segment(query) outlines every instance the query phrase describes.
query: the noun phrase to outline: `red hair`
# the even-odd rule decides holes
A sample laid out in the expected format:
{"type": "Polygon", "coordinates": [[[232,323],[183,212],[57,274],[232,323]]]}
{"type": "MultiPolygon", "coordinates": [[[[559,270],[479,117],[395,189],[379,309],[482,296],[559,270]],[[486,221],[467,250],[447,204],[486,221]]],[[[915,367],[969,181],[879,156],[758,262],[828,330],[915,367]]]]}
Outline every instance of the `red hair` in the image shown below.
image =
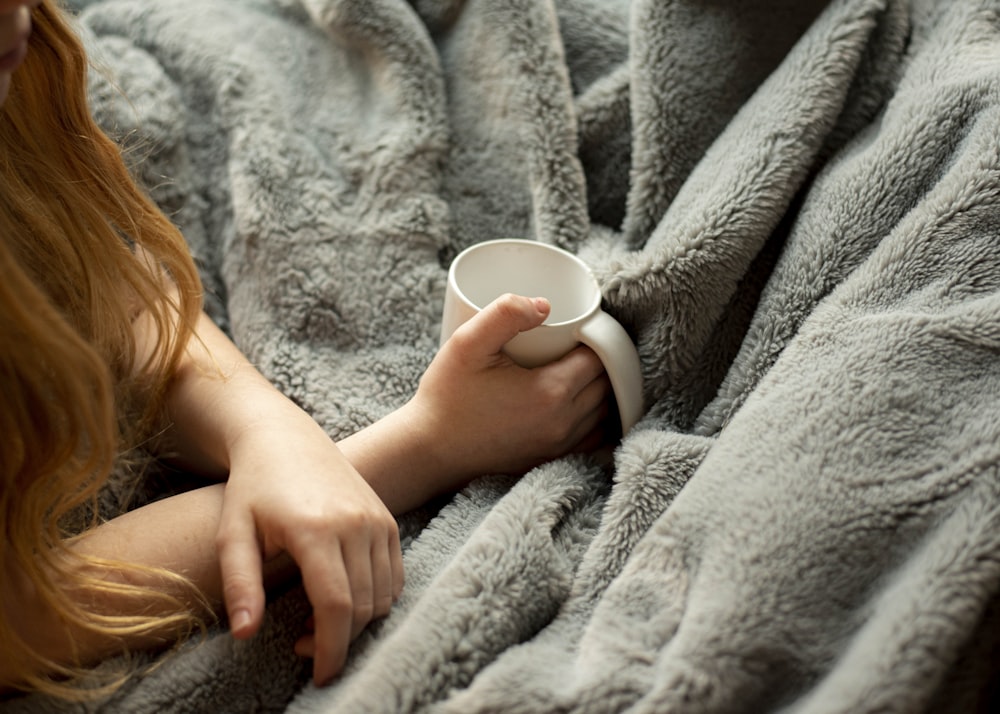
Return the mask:
{"type": "MultiPolygon", "coordinates": [[[[120,641],[132,635],[158,631],[168,620],[176,629],[199,626],[195,615],[179,599],[136,585],[113,583],[93,576],[93,565],[137,570],[180,581],[180,576],[121,563],[90,563],[70,548],[65,519],[88,505],[96,515],[97,496],[107,481],[119,455],[146,438],[159,420],[170,377],[182,356],[201,307],[201,286],[193,261],[179,232],[132,180],[118,147],[94,123],[86,98],[87,61],[82,46],[54,1],[46,0],[33,11],[33,31],[26,60],[13,75],[8,99],[0,109],[0,332],[0,432],[5,443],[0,451],[0,554],[5,575],[21,573],[37,597],[70,626],[120,641]],[[156,616],[108,616],[87,609],[82,593],[110,592],[155,602],[156,616]],[[138,359],[132,323],[141,312],[153,319],[159,339],[149,358],[138,359]]],[[[78,662],[56,662],[30,647],[9,620],[10,613],[0,609],[0,645],[24,686],[72,697],[71,680],[82,672],[78,662]]]]}

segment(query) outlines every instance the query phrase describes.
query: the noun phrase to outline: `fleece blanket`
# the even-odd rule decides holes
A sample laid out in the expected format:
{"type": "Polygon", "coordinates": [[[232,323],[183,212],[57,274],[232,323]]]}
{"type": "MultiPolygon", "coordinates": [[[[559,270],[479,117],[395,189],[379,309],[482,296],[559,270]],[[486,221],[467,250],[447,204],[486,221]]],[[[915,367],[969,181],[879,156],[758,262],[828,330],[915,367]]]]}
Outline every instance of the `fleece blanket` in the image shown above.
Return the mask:
{"type": "Polygon", "coordinates": [[[123,145],[141,180],[187,235],[210,291],[209,310],[267,376],[338,438],[403,404],[435,351],[446,269],[458,250],[488,238],[525,237],[569,248],[594,267],[607,307],[635,338],[644,370],[645,417],[606,460],[573,455],[524,474],[485,474],[456,495],[401,518],[408,586],[392,613],[358,637],[343,675],[327,689],[308,684],[309,665],[290,652],[309,609],[299,587],[275,594],[259,637],[237,644],[221,627],[130,681],[110,699],[74,706],[32,696],[6,704],[10,711],[247,712],[701,712],[972,712],[997,707],[1000,585],[1000,1],[973,0],[77,0],[73,5],[96,66],[92,89],[97,118],[123,145]]]}

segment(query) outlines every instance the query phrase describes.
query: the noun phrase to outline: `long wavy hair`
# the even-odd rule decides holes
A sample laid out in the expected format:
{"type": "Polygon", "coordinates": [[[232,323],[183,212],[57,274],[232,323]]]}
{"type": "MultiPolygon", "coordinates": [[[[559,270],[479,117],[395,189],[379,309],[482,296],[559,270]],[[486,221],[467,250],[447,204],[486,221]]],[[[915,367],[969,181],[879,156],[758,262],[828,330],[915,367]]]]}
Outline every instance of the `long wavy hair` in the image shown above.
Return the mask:
{"type": "MultiPolygon", "coordinates": [[[[82,510],[94,514],[91,525],[97,524],[97,499],[121,455],[150,436],[160,418],[170,377],[182,356],[201,307],[202,291],[196,268],[179,232],[132,180],[119,148],[95,124],[86,101],[87,58],[63,11],[54,0],[46,0],[34,10],[28,56],[13,76],[8,98],[0,109],[0,276],[0,518],[3,573],[17,573],[29,583],[35,597],[69,626],[123,644],[133,637],[200,627],[199,618],[179,597],[130,583],[129,571],[184,586],[180,575],[120,562],[89,560],[73,550],[67,519],[82,510]],[[134,610],[156,615],[115,615],[89,609],[86,603],[108,594],[144,605],[134,610]],[[149,356],[138,356],[132,322],[143,312],[156,324],[157,343],[149,356]],[[103,568],[117,568],[127,576],[113,581],[93,575],[103,568]]],[[[75,683],[84,672],[80,662],[52,660],[20,637],[9,612],[0,609],[0,646],[17,668],[18,687],[73,697],[82,696],[75,683]]]]}

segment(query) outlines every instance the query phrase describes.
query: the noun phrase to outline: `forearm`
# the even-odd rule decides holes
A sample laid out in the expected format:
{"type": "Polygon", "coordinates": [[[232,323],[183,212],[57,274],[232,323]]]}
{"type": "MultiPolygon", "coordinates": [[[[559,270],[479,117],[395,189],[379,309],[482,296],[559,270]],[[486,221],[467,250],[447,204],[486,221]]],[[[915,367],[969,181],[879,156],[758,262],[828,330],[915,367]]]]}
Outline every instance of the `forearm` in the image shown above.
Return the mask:
{"type": "MultiPolygon", "coordinates": [[[[135,584],[158,587],[187,605],[189,610],[203,616],[220,611],[223,595],[218,556],[215,541],[222,511],[225,484],[213,484],[163,499],[122,515],[88,532],[73,543],[73,550],[90,557],[108,560],[123,560],[128,563],[178,574],[195,587],[195,591],[173,580],[164,581],[152,574],[143,581],[136,582],[137,574],[129,573],[127,577],[135,584]]],[[[294,568],[287,558],[279,557],[265,563],[265,577],[268,584],[277,583],[293,575],[294,568]]],[[[107,612],[128,612],[128,603],[107,603],[107,612]]],[[[109,573],[105,569],[101,577],[124,577],[119,572],[109,573]]]]}
{"type": "Polygon", "coordinates": [[[232,448],[247,433],[271,420],[297,420],[306,423],[300,410],[281,395],[250,363],[228,338],[207,316],[202,314],[189,344],[186,356],[175,373],[166,401],[168,423],[159,446],[160,454],[203,475],[224,478],[230,469],[232,448]]]}
{"type": "MultiPolygon", "coordinates": [[[[224,594],[234,636],[250,637],[263,617],[263,584],[290,574],[297,562],[316,617],[315,681],[328,681],[342,664],[348,639],[373,617],[385,614],[404,582],[398,534],[391,512],[398,515],[459,486],[478,473],[519,473],[576,445],[599,422],[607,389],[599,359],[582,347],[550,367],[521,370],[502,354],[501,347],[520,330],[531,329],[546,316],[525,299],[498,301],[460,329],[427,369],[417,393],[405,406],[336,445],[306,413],[278,392],[204,315],[166,396],[170,423],[165,425],[162,456],[173,456],[189,468],[229,480],[148,505],[91,531],[73,544],[82,554],[178,572],[199,589],[201,597],[178,581],[149,571],[105,567],[94,576],[165,589],[192,610],[218,608],[224,594]]],[[[21,614],[25,638],[58,660],[75,651],[83,661],[93,661],[122,649],[159,646],[181,633],[166,629],[126,641],[97,638],[69,627],[35,597],[25,577],[15,580],[5,566],[0,589],[5,610],[21,614]]],[[[109,595],[89,604],[98,614],[158,614],[138,599],[109,595]]],[[[138,351],[157,343],[147,320],[136,322],[138,351]]],[[[0,688],[4,683],[4,656],[0,652],[0,688]]]]}
{"type": "MultiPolygon", "coordinates": [[[[311,417],[275,389],[209,319],[203,316],[185,362],[181,365],[168,398],[168,410],[171,420],[166,449],[175,456],[178,462],[203,474],[224,477],[230,466],[230,451],[244,438],[254,438],[254,430],[267,430],[271,425],[281,423],[283,429],[290,425],[314,439],[328,438],[311,417]]],[[[338,442],[331,459],[343,458],[343,464],[330,463],[331,469],[349,464],[360,473],[393,514],[397,515],[416,508],[454,483],[453,466],[443,463],[431,449],[427,419],[418,417],[411,403],[367,428],[338,442]]]]}
{"type": "Polygon", "coordinates": [[[202,316],[185,361],[178,371],[167,403],[172,423],[167,433],[179,462],[202,473],[224,478],[232,467],[236,450],[242,448],[242,473],[256,473],[254,448],[264,439],[280,450],[310,451],[326,474],[358,472],[394,516],[421,506],[435,496],[455,490],[477,475],[495,470],[518,474],[576,445],[597,422],[606,387],[600,363],[586,348],[578,348],[545,374],[540,370],[523,370],[498,354],[479,366],[475,386],[453,377],[469,363],[455,348],[437,358],[422,379],[421,388],[408,403],[368,427],[333,444],[318,423],[270,384],[206,316],[202,316]],[[560,380],[568,383],[571,391],[552,389],[560,380]],[[591,414],[584,422],[570,410],[591,414]]]}
{"type": "Polygon", "coordinates": [[[432,437],[433,427],[418,414],[415,405],[411,402],[368,427],[339,441],[337,445],[346,458],[365,479],[394,515],[400,515],[422,505],[434,497],[455,489],[465,477],[474,475],[457,473],[455,463],[449,463],[438,454],[432,437]]]}
{"type": "MultiPolygon", "coordinates": [[[[210,617],[217,612],[221,598],[221,584],[214,542],[224,490],[223,484],[215,484],[161,500],[122,515],[88,532],[73,543],[73,549],[81,555],[107,562],[123,561],[140,569],[109,568],[103,564],[90,566],[100,578],[113,582],[120,581],[152,589],[175,598],[189,611],[201,617],[210,617]],[[160,568],[184,577],[191,585],[186,585],[176,579],[155,574],[160,568]]],[[[134,649],[147,649],[175,641],[181,633],[166,629],[148,638],[133,639],[126,643],[103,641],[78,632],[74,637],[75,645],[84,647],[85,661],[95,661],[114,652],[125,644],[134,649]]],[[[129,615],[158,615],[167,612],[149,612],[156,603],[108,594],[92,604],[97,613],[129,615]]]]}
{"type": "MultiPolygon", "coordinates": [[[[108,562],[126,562],[141,569],[115,569],[99,563],[78,566],[106,583],[123,583],[150,588],[173,598],[194,615],[211,620],[221,609],[223,593],[215,538],[222,507],[224,484],[217,484],[170,497],[125,514],[88,532],[73,543],[71,548],[79,555],[108,562]],[[158,574],[157,570],[166,570],[183,576],[189,584],[158,574]]],[[[14,572],[5,571],[4,606],[18,617],[12,619],[21,636],[41,654],[58,662],[68,663],[73,656],[82,664],[94,663],[127,650],[153,650],[169,646],[184,634],[176,623],[126,638],[111,637],[64,622],[35,593],[32,585],[14,572]]],[[[109,592],[79,592],[96,615],[153,616],[169,613],[165,604],[109,592]]],[[[265,564],[265,582],[272,585],[291,578],[296,570],[287,557],[281,556],[265,564]]],[[[14,684],[6,675],[7,666],[0,652],[0,689],[14,684]]]]}

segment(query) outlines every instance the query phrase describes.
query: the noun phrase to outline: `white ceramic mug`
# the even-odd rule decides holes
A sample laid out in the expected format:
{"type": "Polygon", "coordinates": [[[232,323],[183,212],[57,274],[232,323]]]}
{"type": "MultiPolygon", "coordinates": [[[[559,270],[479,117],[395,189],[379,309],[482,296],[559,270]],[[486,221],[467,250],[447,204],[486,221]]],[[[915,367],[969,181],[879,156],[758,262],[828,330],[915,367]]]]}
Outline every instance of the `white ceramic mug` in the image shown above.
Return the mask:
{"type": "Polygon", "coordinates": [[[624,328],[601,308],[601,292],[596,279],[587,265],[576,256],[556,247],[530,240],[502,239],[475,244],[462,252],[452,262],[449,272],[441,330],[441,345],[462,324],[498,297],[506,293],[548,298],[552,311],[542,326],[519,334],[505,345],[504,350],[518,364],[531,368],[549,363],[565,355],[580,343],[586,344],[598,355],[608,373],[618,406],[624,436],[641,416],[643,404],[641,369],[636,348],[624,328]]]}

